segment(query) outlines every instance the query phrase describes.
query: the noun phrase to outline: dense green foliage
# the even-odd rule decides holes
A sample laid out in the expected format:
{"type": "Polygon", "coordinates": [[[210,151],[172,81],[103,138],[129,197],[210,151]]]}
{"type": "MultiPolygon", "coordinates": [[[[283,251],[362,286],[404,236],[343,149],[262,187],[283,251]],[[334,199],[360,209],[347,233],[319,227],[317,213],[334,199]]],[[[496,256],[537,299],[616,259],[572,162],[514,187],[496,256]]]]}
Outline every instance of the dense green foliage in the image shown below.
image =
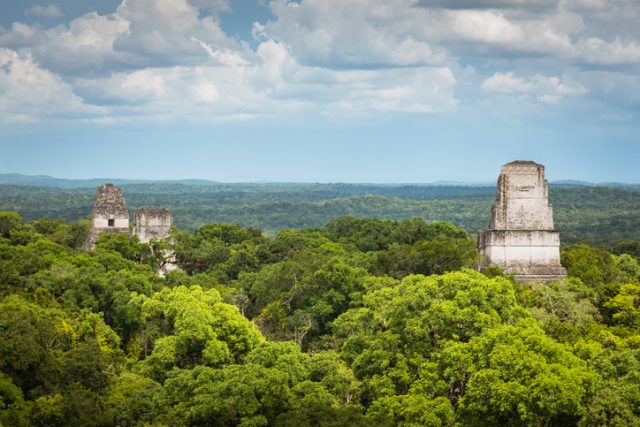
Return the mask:
{"type": "Polygon", "coordinates": [[[464,230],[445,222],[428,223],[418,217],[400,221],[339,217],[322,227],[283,231],[269,238],[256,229],[224,224],[207,224],[192,232],[175,229],[169,242],[142,243],[126,235],[102,235],[93,251],[80,249],[87,228],[85,223],[42,220],[26,222],[15,212],[0,213],[0,424],[8,426],[140,425],[293,426],[450,426],[459,425],[596,426],[640,425],[640,241],[624,241],[610,249],[581,243],[565,247],[561,258],[571,277],[548,285],[520,285],[493,268],[484,275],[476,271],[480,261],[473,239],[464,230]],[[170,246],[181,269],[159,278],[154,272],[165,260],[165,247],[170,246]]]}
{"type": "MultiPolygon", "coordinates": [[[[337,217],[348,215],[386,219],[404,219],[419,217],[429,221],[447,221],[473,234],[488,225],[491,205],[495,199],[495,186],[374,185],[370,184],[214,184],[146,183],[121,185],[130,209],[152,205],[166,207],[171,210],[177,226],[193,232],[206,223],[236,223],[246,227],[257,227],[273,237],[281,229],[298,229],[306,227],[321,227],[337,217]]],[[[611,246],[630,238],[638,239],[640,200],[639,186],[617,187],[600,187],[552,185],[550,191],[551,201],[554,205],[556,224],[562,236],[562,242],[567,244],[585,241],[611,246]]],[[[58,188],[0,184],[0,210],[16,211],[29,220],[52,218],[74,221],[88,217],[95,192],[95,186],[87,188],[58,188]]]]}

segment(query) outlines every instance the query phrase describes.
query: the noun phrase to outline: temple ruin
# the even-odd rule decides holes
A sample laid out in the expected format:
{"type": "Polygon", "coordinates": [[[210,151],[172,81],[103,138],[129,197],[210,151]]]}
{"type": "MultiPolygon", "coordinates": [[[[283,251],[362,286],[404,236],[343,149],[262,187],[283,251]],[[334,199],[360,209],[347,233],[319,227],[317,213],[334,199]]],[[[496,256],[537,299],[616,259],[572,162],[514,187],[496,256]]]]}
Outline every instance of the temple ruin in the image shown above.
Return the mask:
{"type": "Polygon", "coordinates": [[[136,209],[134,216],[134,234],[138,236],[141,243],[149,243],[151,239],[155,239],[160,240],[166,238],[169,234],[170,229],[174,223],[168,209],[164,208],[150,207],[136,209]]]}
{"type": "MultiPolygon", "coordinates": [[[[107,232],[113,233],[132,234],[129,225],[129,213],[126,207],[125,200],[122,190],[113,184],[109,183],[100,186],[97,190],[92,210],[92,226],[84,245],[85,250],[94,248],[100,234],[107,232]]],[[[164,208],[146,207],[135,210],[133,235],[137,235],[141,243],[149,243],[151,239],[161,240],[168,237],[173,220],[168,209],[164,208]]]]}
{"type": "Polygon", "coordinates": [[[559,234],[554,227],[552,207],[548,200],[548,184],[544,176],[544,166],[531,161],[514,161],[503,166],[498,180],[496,201],[492,208],[489,229],[480,232],[478,236],[478,248],[489,263],[500,267],[505,273],[513,275],[518,282],[547,282],[566,278],[566,270],[560,265],[560,243],[559,234]]]}
{"type": "Polygon", "coordinates": [[[129,234],[129,213],[126,208],[125,201],[122,191],[117,187],[110,183],[99,186],[97,190],[92,210],[92,224],[91,229],[83,246],[86,250],[94,248],[99,235],[104,232],[129,234]]]}

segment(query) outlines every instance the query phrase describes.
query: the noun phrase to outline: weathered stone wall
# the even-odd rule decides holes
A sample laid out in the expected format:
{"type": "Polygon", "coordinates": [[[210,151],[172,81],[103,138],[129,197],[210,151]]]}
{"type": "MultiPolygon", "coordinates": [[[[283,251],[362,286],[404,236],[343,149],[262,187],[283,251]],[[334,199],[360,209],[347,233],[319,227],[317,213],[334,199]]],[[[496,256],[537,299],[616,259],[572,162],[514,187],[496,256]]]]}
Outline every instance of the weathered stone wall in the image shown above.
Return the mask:
{"type": "Polygon", "coordinates": [[[548,184],[544,177],[544,166],[528,161],[516,161],[503,166],[498,181],[496,202],[492,210],[492,217],[490,229],[503,230],[554,230],[552,208],[548,201],[548,184]]]}
{"type": "Polygon", "coordinates": [[[168,237],[170,229],[173,224],[173,220],[168,209],[164,208],[148,207],[144,208],[140,208],[135,211],[134,222],[135,220],[134,230],[134,234],[138,236],[139,240],[144,243],[148,243],[152,238],[157,239],[163,239],[168,237]]]}
{"type": "Polygon", "coordinates": [[[554,230],[552,206],[548,203],[548,184],[544,177],[544,166],[530,161],[516,161],[503,166],[498,180],[496,202],[492,208],[489,229],[478,233],[478,247],[489,263],[500,267],[506,273],[515,275],[517,280],[526,281],[540,280],[544,281],[557,280],[566,277],[566,271],[560,264],[559,248],[560,244],[559,233],[554,230]]]}
{"type": "Polygon", "coordinates": [[[105,232],[118,233],[129,233],[129,213],[126,208],[125,201],[122,190],[110,183],[99,186],[97,190],[92,210],[92,227],[86,240],[84,246],[87,250],[93,248],[100,234],[105,232]]]}

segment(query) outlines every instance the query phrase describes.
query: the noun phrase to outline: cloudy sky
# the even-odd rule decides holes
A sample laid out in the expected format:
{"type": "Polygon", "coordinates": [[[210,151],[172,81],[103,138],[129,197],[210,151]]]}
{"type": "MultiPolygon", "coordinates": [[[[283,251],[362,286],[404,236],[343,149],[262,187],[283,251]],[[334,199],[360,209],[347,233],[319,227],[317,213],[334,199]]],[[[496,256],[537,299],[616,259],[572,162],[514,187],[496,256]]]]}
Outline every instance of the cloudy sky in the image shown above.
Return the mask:
{"type": "Polygon", "coordinates": [[[546,164],[549,178],[640,183],[640,3],[636,0],[55,0],[48,2],[25,0],[0,2],[0,171],[74,178],[103,177],[164,179],[175,178],[204,178],[224,181],[429,182],[440,180],[493,181],[502,163],[517,159],[532,159],[546,164]]]}

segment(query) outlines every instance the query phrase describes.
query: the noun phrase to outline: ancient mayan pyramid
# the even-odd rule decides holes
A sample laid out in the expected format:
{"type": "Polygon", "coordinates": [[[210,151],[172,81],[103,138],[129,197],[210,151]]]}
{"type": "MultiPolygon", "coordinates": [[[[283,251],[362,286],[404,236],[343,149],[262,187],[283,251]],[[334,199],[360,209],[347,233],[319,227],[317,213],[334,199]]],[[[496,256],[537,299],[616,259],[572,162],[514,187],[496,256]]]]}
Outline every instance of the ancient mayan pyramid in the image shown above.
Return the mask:
{"type": "Polygon", "coordinates": [[[503,166],[498,180],[496,201],[492,208],[489,229],[480,232],[478,236],[478,248],[489,263],[500,267],[505,273],[513,275],[520,282],[540,281],[545,282],[566,278],[566,270],[560,265],[560,242],[559,233],[554,229],[553,211],[548,199],[548,185],[544,175],[544,166],[531,161],[514,161],[503,166]]]}

